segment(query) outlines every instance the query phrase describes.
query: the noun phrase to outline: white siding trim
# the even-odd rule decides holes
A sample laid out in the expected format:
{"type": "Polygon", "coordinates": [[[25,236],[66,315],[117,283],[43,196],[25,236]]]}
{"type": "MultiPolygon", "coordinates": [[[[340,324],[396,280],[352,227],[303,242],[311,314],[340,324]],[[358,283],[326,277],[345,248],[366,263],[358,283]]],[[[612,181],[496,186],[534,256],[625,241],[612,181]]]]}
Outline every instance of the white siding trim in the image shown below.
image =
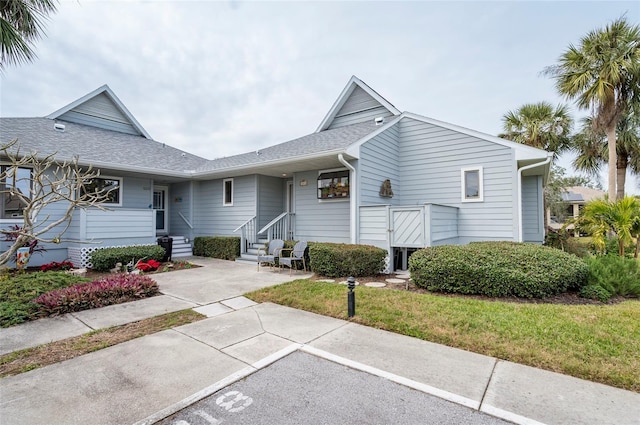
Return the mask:
{"type": "Polygon", "coordinates": [[[226,178],[228,179],[223,179],[223,185],[222,194],[223,206],[233,206],[234,192],[234,179],[232,178],[226,178]],[[227,186],[227,182],[230,182],[230,202],[227,202],[227,189],[226,191],[227,186]]]}
{"type": "Polygon", "coordinates": [[[483,179],[483,169],[482,165],[477,167],[466,167],[461,169],[461,200],[463,203],[478,202],[484,202],[483,179]],[[478,171],[478,185],[479,183],[478,192],[478,197],[468,198],[466,195],[466,173],[474,171],[478,171]]]}

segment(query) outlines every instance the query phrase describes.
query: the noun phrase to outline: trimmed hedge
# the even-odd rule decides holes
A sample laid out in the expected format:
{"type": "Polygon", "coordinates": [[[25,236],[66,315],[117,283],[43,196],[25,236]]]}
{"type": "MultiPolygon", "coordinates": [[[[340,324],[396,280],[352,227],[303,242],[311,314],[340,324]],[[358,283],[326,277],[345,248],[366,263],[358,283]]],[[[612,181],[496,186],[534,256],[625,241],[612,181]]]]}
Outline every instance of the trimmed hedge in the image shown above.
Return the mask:
{"type": "Polygon", "coordinates": [[[484,295],[494,297],[503,297],[512,296],[528,298],[542,298],[564,292],[581,288],[587,282],[588,266],[584,261],[573,255],[551,248],[533,244],[509,242],[478,242],[463,246],[447,245],[427,248],[417,251],[409,258],[409,267],[414,284],[432,291],[484,295]]]}
{"type": "Polygon", "coordinates": [[[369,245],[341,244],[333,243],[310,243],[309,248],[310,266],[312,271],[322,276],[331,277],[341,277],[352,276],[356,277],[377,275],[384,269],[385,265],[384,259],[387,255],[387,251],[377,247],[369,245]]]}
{"type": "Polygon", "coordinates": [[[234,260],[240,256],[240,237],[200,236],[195,238],[194,239],[194,243],[193,254],[197,256],[209,257],[230,260],[234,260]]]}
{"type": "Polygon", "coordinates": [[[152,259],[161,262],[165,254],[164,248],[158,245],[139,245],[141,246],[117,247],[112,247],[100,249],[90,254],[92,265],[92,269],[98,271],[108,271],[114,268],[118,262],[124,265],[133,260],[134,263],[139,260],[148,260],[152,259]]]}

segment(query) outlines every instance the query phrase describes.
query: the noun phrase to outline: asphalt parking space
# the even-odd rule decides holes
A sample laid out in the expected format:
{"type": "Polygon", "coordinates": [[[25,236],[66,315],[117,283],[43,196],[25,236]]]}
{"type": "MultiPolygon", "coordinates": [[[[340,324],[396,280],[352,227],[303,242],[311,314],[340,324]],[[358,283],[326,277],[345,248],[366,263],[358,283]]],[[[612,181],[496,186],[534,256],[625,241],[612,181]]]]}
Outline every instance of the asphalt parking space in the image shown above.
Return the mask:
{"type": "Polygon", "coordinates": [[[459,424],[495,425],[509,423],[504,421],[381,378],[308,354],[297,351],[229,386],[159,422],[168,425],[263,424],[459,424]]]}

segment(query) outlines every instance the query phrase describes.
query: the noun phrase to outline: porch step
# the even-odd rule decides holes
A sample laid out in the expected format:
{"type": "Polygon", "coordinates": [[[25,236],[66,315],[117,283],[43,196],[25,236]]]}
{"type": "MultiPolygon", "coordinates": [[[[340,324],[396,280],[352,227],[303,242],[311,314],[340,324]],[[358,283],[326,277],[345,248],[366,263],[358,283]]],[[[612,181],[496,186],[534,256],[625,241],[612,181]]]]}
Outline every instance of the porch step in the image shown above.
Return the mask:
{"type": "Polygon", "coordinates": [[[185,243],[185,236],[169,236],[173,238],[172,253],[171,255],[172,259],[177,258],[193,256],[191,243],[185,243]]]}

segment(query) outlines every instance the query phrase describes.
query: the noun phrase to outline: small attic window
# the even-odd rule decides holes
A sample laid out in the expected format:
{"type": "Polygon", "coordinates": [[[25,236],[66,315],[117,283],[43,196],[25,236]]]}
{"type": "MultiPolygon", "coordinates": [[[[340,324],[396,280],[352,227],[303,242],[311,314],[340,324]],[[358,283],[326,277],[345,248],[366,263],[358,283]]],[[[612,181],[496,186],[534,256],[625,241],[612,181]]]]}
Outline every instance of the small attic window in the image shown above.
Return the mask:
{"type": "Polygon", "coordinates": [[[54,123],[54,130],[61,132],[64,132],[65,130],[65,125],[61,123],[54,123]]]}
{"type": "Polygon", "coordinates": [[[375,117],[375,121],[374,119],[376,125],[378,126],[383,124],[385,120],[384,117],[377,117],[376,119],[375,117]]]}

